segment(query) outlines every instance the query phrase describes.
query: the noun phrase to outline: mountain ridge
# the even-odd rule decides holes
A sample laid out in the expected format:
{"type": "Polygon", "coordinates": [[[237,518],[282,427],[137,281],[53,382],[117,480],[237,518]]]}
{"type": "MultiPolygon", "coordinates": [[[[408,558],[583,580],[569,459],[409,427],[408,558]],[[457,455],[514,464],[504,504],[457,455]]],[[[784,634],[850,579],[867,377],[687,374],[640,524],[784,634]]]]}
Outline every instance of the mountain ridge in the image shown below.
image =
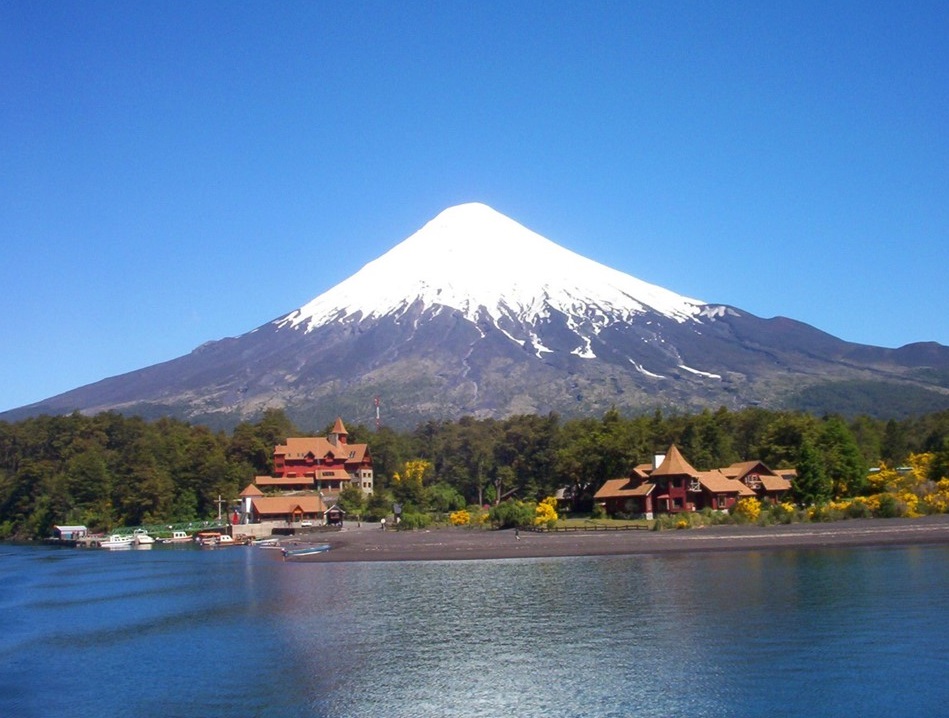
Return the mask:
{"type": "MultiPolygon", "coordinates": [[[[949,348],[929,341],[892,349],[849,343],[786,316],[762,319],[736,307],[703,302],[648,283],[567,250],[485,205],[471,203],[449,208],[380,257],[304,305],[242,335],[205,343],[182,357],[90,384],[0,415],[8,420],[44,413],[118,411],[151,417],[168,416],[227,427],[270,408],[283,408],[302,425],[324,423],[328,413],[371,421],[376,397],[381,398],[386,423],[403,426],[430,418],[499,417],[520,413],[596,414],[615,406],[631,412],[652,410],[693,411],[708,407],[813,407],[822,395],[853,407],[856,393],[877,396],[877,414],[887,414],[886,397],[912,391],[920,403],[949,409],[949,348]],[[823,385],[850,386],[850,397],[819,389],[823,385]]],[[[824,411],[837,410],[829,398],[824,411]]]]}

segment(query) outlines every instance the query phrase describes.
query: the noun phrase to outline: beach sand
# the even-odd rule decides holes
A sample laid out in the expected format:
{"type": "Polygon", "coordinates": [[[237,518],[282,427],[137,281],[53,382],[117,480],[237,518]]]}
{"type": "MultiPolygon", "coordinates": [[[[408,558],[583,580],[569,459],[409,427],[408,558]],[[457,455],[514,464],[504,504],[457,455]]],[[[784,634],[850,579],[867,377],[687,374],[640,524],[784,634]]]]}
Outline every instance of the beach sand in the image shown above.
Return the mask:
{"type": "Polygon", "coordinates": [[[584,531],[543,533],[528,531],[445,528],[409,531],[380,530],[379,525],[348,526],[337,532],[299,536],[282,542],[288,549],[315,543],[330,543],[330,551],[305,558],[309,562],[469,560],[550,557],[619,555],[794,549],[816,549],[838,547],[931,544],[949,544],[949,514],[911,519],[859,519],[820,524],[795,524],[764,527],[752,526],[716,526],[679,530],[584,531]]]}

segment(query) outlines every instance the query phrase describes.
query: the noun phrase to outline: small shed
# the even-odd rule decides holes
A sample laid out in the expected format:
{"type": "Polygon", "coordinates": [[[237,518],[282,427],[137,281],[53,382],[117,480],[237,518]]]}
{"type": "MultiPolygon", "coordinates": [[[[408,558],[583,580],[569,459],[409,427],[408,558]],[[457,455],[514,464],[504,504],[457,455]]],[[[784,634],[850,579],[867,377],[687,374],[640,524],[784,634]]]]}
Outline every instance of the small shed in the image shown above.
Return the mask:
{"type": "Polygon", "coordinates": [[[336,504],[335,504],[326,511],[326,524],[332,526],[342,526],[343,524],[346,512],[336,504]]]}
{"type": "Polygon", "coordinates": [[[53,538],[62,541],[75,541],[85,538],[88,534],[88,530],[86,526],[82,525],[54,525],[53,530],[53,538]]]}

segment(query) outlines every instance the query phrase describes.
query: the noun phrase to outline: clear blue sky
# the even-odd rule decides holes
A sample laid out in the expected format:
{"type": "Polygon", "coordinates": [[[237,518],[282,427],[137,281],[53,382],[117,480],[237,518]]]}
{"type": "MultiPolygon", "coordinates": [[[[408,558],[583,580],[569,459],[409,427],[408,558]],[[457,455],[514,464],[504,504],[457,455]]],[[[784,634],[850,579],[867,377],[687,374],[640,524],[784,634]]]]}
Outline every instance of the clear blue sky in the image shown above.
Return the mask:
{"type": "Polygon", "coordinates": [[[944,2],[764,2],[586,2],[25,2],[6,0],[0,12],[0,410],[20,406],[103,378],[175,358],[210,340],[244,333],[309,301],[406,237],[446,206],[482,201],[574,251],[687,296],[733,305],[760,316],[791,316],[849,341],[888,346],[949,338],[949,6],[944,2]]]}

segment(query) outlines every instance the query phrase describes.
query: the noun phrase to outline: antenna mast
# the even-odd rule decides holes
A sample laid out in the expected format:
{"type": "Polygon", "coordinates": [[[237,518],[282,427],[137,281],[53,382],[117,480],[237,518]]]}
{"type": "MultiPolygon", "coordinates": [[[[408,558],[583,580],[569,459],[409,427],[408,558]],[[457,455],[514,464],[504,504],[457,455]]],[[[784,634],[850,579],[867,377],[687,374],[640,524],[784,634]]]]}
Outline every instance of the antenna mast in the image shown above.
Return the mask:
{"type": "Polygon", "coordinates": [[[379,431],[381,425],[380,414],[380,400],[378,394],[374,399],[375,411],[376,431],[379,431]]]}

